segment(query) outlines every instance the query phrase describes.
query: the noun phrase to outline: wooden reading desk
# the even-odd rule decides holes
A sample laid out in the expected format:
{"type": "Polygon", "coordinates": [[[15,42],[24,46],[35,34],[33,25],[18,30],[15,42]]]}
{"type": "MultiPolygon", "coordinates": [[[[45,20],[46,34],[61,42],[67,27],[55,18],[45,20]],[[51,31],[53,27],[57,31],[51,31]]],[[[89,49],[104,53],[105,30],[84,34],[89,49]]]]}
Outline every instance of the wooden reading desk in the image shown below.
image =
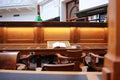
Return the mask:
{"type": "Polygon", "coordinates": [[[78,48],[70,48],[72,47],[64,48],[49,48],[37,46],[0,46],[0,51],[26,51],[31,52],[32,51],[37,52],[34,54],[38,55],[37,54],[56,54],[56,52],[59,53],[60,52],[61,53],[67,50],[77,50],[82,49],[82,50],[87,52],[101,50],[107,50],[107,47],[103,46],[105,47],[93,46],[88,47],[90,46],[85,46],[78,48]],[[39,52],[40,53],[38,53],[38,52],[39,52]]]}
{"type": "Polygon", "coordinates": [[[93,51],[96,51],[107,50],[107,47],[103,47],[93,46],[89,47],[91,46],[82,46],[79,48],[73,48],[69,47],[65,48],[48,48],[40,46],[34,46],[36,45],[30,46],[25,46],[21,45],[23,46],[13,45],[8,45],[10,46],[5,45],[1,45],[0,47],[0,51],[18,51],[23,54],[24,53],[25,55],[26,52],[31,53],[29,52],[33,52],[36,54],[34,55],[39,55],[37,59],[39,60],[39,62],[37,62],[37,66],[41,66],[40,62],[41,59],[40,58],[41,55],[49,55],[58,53],[63,54],[67,53],[66,52],[66,50],[80,50],[81,49],[86,53],[93,51]]]}

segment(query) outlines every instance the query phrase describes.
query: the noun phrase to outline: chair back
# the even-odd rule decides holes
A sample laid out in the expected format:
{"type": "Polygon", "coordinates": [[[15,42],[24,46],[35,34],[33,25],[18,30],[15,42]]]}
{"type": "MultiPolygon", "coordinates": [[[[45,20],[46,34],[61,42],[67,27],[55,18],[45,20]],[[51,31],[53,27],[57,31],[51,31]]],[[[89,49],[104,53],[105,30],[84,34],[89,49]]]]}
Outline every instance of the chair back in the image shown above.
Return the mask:
{"type": "Polygon", "coordinates": [[[16,69],[17,57],[17,56],[19,52],[0,52],[0,69],[14,69],[15,70],[16,69]]]}
{"type": "Polygon", "coordinates": [[[66,52],[65,56],[70,57],[79,57],[79,59],[82,55],[83,50],[82,52],[82,50],[67,50],[67,54],[66,52]]]}
{"type": "Polygon", "coordinates": [[[44,64],[43,66],[43,70],[48,71],[74,71],[74,68],[75,64],[74,63],[70,63],[68,64],[44,64]]]}
{"type": "Polygon", "coordinates": [[[94,69],[98,71],[102,71],[102,70],[104,63],[104,56],[107,52],[108,51],[103,51],[105,50],[99,52],[103,52],[98,54],[96,53],[91,53],[93,52],[90,53],[91,59],[90,66],[94,69]]]}
{"type": "Polygon", "coordinates": [[[81,70],[79,66],[82,64],[84,64],[84,59],[86,55],[85,52],[84,54],[82,50],[67,50],[65,54],[63,55],[59,54],[55,54],[57,55],[58,63],[60,63],[60,64],[64,62],[67,63],[65,62],[70,63],[75,63],[75,65],[74,70],[79,71],[81,70]]]}
{"type": "Polygon", "coordinates": [[[18,63],[21,63],[26,65],[26,69],[29,69],[30,65],[30,59],[32,56],[33,55],[26,51],[20,51],[18,57],[18,63]]]}

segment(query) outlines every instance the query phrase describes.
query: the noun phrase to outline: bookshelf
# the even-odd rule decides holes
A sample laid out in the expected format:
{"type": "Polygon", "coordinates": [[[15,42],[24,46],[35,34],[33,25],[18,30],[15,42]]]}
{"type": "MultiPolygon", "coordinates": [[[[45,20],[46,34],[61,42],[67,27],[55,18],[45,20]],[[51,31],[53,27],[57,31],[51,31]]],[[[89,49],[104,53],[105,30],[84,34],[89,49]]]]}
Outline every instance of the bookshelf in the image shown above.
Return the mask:
{"type": "Polygon", "coordinates": [[[106,13],[101,13],[103,14],[97,14],[89,16],[88,17],[88,21],[91,22],[105,22],[106,17],[106,13]]]}
{"type": "Polygon", "coordinates": [[[107,9],[108,4],[103,4],[105,5],[102,5],[92,8],[80,11],[77,13],[76,14],[78,18],[77,21],[84,22],[88,21],[89,22],[105,22],[106,21],[107,9]]]}

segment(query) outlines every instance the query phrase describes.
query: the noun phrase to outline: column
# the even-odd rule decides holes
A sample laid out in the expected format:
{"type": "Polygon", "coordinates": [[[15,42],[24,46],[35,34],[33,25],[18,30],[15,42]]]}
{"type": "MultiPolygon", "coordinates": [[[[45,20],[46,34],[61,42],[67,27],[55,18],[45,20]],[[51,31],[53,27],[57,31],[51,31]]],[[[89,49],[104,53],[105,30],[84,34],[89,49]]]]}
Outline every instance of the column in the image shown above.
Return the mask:
{"type": "Polygon", "coordinates": [[[103,80],[120,80],[120,69],[119,71],[120,67],[120,8],[119,10],[120,6],[120,0],[109,0],[108,13],[108,52],[106,56],[105,57],[105,61],[103,71],[103,80]]]}

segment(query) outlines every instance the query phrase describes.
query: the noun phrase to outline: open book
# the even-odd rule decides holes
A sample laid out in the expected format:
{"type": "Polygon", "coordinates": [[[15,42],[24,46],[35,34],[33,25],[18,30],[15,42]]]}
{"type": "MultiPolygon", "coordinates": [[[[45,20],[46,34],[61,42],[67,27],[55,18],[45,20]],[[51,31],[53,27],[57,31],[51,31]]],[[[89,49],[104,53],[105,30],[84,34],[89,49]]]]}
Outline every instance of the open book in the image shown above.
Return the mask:
{"type": "Polygon", "coordinates": [[[60,47],[65,48],[71,47],[70,46],[70,45],[69,41],[47,41],[47,47],[50,48],[62,48],[60,47]]]}
{"type": "Polygon", "coordinates": [[[52,47],[54,48],[59,47],[66,47],[66,44],[62,42],[56,41],[58,42],[53,43],[52,47]]]}

